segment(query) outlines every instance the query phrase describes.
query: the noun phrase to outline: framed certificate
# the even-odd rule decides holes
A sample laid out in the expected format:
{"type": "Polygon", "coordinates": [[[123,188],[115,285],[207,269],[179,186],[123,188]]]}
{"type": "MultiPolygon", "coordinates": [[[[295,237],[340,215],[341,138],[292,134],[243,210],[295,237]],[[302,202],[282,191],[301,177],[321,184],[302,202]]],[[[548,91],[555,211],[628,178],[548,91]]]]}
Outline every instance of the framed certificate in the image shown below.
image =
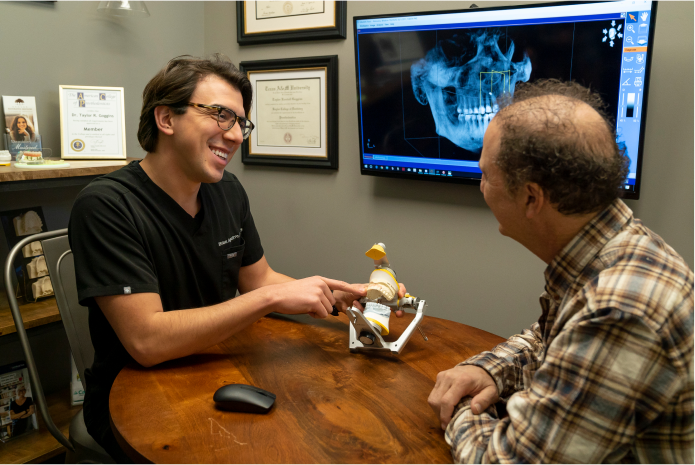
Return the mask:
{"type": "Polygon", "coordinates": [[[347,9],[347,1],[239,1],[237,5],[237,40],[240,45],[245,45],[307,40],[346,39],[347,9]]]}
{"type": "Polygon", "coordinates": [[[338,169],[338,87],[337,64],[338,56],[330,56],[257,61],[240,63],[240,70],[247,74],[253,88],[253,102],[249,117],[256,127],[242,146],[242,160],[243,164],[338,169]]]}
{"type": "Polygon", "coordinates": [[[124,87],[100,87],[59,85],[61,141],[61,159],[126,159],[126,146],[124,104],[124,87]]]}

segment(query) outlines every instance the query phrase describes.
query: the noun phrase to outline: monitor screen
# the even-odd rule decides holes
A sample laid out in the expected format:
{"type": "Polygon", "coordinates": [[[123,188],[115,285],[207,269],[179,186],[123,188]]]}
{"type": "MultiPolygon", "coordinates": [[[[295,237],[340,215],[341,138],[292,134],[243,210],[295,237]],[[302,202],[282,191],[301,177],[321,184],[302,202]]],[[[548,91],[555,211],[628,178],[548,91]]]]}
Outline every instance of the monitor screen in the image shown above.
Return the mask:
{"type": "Polygon", "coordinates": [[[630,160],[629,174],[625,185],[624,198],[639,198],[642,152],[656,3],[644,0],[601,3],[561,4],[533,4],[524,6],[357,17],[354,21],[361,167],[361,174],[479,184],[481,175],[478,165],[485,129],[498,110],[497,100],[505,93],[513,94],[517,83],[549,78],[578,82],[601,94],[616,125],[617,142],[624,147],[630,160]]]}

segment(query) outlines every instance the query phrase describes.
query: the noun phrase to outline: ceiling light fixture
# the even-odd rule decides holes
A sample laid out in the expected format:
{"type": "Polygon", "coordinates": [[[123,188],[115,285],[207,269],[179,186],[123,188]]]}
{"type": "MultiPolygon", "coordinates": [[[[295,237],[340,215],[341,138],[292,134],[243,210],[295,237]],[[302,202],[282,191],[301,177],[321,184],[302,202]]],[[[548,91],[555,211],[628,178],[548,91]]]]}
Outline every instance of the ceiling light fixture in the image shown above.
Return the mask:
{"type": "Polygon", "coordinates": [[[113,16],[132,16],[149,17],[150,14],[144,2],[142,1],[131,1],[124,0],[120,1],[101,1],[96,9],[100,13],[113,16]]]}

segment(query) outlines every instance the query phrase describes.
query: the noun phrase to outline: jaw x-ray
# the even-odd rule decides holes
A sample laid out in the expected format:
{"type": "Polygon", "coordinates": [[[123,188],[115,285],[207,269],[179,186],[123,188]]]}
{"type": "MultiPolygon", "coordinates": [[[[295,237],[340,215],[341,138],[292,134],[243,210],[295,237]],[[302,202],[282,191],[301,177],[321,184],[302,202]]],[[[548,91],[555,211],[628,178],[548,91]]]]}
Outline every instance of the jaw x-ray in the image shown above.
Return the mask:
{"type": "Polygon", "coordinates": [[[513,41],[508,42],[506,53],[501,52],[499,45],[502,33],[496,30],[478,29],[439,41],[434,48],[428,51],[426,57],[411,65],[411,80],[414,96],[421,105],[429,105],[438,135],[444,137],[459,147],[479,154],[482,148],[484,134],[490,122],[499,109],[497,102],[504,94],[513,94],[516,83],[528,81],[532,70],[531,60],[525,52],[521,61],[512,62],[515,46],[513,41]]]}
{"type": "Polygon", "coordinates": [[[500,27],[450,28],[364,34],[358,36],[360,119],[364,152],[378,155],[477,162],[481,153],[484,133],[497,112],[500,99],[504,94],[513,95],[518,84],[548,78],[578,82],[600,93],[608,105],[608,114],[617,114],[622,56],[622,38],[616,37],[614,46],[603,40],[603,30],[619,26],[618,21],[602,21],[566,22],[500,27]]]}

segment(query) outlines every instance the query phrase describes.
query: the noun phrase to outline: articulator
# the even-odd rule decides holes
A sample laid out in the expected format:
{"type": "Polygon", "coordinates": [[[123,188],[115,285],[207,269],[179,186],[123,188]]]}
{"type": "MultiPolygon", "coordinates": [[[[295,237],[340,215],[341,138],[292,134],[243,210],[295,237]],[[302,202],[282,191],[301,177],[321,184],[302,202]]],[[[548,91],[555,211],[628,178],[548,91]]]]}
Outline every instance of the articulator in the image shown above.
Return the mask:
{"type": "Polygon", "coordinates": [[[408,294],[399,299],[398,294],[399,287],[396,275],[386,256],[384,243],[378,243],[366,252],[366,256],[374,260],[374,267],[367,288],[367,296],[359,300],[364,307],[364,313],[353,307],[348,308],[347,312],[350,322],[350,332],[349,347],[351,352],[375,350],[386,351],[398,354],[403,350],[416,328],[420,331],[424,339],[427,340],[419,325],[422,320],[427,306],[425,301],[408,294]],[[386,342],[382,337],[389,334],[389,323],[391,311],[411,309],[416,311],[416,316],[410,324],[397,340],[393,342],[386,342]]]}

